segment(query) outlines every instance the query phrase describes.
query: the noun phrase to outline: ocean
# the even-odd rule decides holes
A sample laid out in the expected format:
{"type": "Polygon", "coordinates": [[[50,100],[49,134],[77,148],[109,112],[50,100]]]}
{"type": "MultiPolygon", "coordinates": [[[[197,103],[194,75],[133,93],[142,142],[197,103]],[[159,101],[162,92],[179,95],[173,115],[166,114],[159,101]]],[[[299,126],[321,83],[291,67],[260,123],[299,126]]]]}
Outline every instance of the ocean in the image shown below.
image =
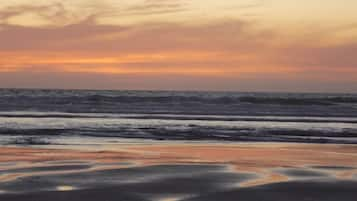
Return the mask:
{"type": "Polygon", "coordinates": [[[357,143],[357,94],[269,93],[213,92],[143,91],[104,91],[82,90],[41,90],[19,89],[0,89],[0,145],[32,145],[98,143],[104,142],[108,143],[122,140],[139,139],[159,142],[163,140],[170,141],[182,141],[199,142],[203,141],[250,142],[284,142],[307,143],[330,143],[353,144],[357,143]]]}

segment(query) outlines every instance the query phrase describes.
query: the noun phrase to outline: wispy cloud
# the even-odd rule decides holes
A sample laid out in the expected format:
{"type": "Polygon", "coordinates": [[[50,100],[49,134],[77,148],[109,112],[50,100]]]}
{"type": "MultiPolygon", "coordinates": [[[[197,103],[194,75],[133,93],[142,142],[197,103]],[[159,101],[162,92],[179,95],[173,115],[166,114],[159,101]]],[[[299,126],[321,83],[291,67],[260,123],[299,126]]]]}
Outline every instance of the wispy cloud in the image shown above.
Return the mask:
{"type": "MultiPolygon", "coordinates": [[[[44,20],[48,21],[48,26],[59,26],[68,24],[79,21],[84,19],[77,14],[76,14],[67,10],[62,3],[57,2],[47,5],[23,5],[6,7],[0,10],[0,22],[3,24],[14,24],[13,19],[20,17],[23,15],[30,14],[44,20]]],[[[22,24],[20,21],[19,24],[20,25],[27,23],[24,19],[22,24]]],[[[33,25],[36,25],[36,22],[33,22],[33,25]]]]}
{"type": "Polygon", "coordinates": [[[184,6],[187,4],[183,1],[177,0],[147,0],[140,4],[131,6],[122,10],[121,11],[123,15],[151,15],[155,14],[174,13],[184,11],[188,8],[184,6]]]}
{"type": "MultiPolygon", "coordinates": [[[[191,77],[216,78],[226,86],[248,83],[260,83],[267,78],[276,86],[289,80],[302,81],[307,78],[309,83],[328,80],[332,83],[357,83],[357,61],[354,56],[357,51],[357,41],[352,37],[356,32],[355,23],[329,28],[312,27],[301,32],[291,32],[286,28],[282,30],[267,25],[258,20],[221,16],[199,21],[194,18],[189,22],[165,20],[167,16],[192,12],[192,2],[184,0],[144,0],[139,3],[129,2],[111,7],[112,1],[107,0],[96,9],[94,1],[86,6],[69,6],[67,1],[60,2],[54,1],[47,4],[23,5],[12,6],[0,9],[0,72],[13,75],[38,74],[82,75],[87,74],[102,76],[124,76],[139,77],[153,82],[154,78],[178,77],[183,76],[182,81],[186,79],[194,83],[191,77]],[[119,20],[120,23],[103,22],[104,18],[119,20]],[[134,23],[121,23],[123,19],[132,19],[134,23]],[[43,20],[48,23],[36,25],[36,20],[43,20]],[[153,16],[155,20],[144,20],[153,16]]],[[[254,14],[257,8],[263,8],[267,1],[252,1],[247,3],[241,1],[238,7],[226,8],[236,12],[254,14]]],[[[0,79],[0,84],[5,82],[0,79]]]]}
{"type": "MultiPolygon", "coordinates": [[[[11,25],[26,25],[26,21],[31,19],[24,19],[21,23],[18,19],[15,23],[13,19],[20,17],[27,14],[30,14],[38,19],[40,19],[48,21],[48,26],[60,26],[74,24],[84,20],[90,16],[95,16],[98,18],[103,17],[107,18],[130,17],[140,16],[145,17],[151,15],[155,15],[170,14],[184,11],[188,9],[186,1],[180,0],[146,0],[140,3],[117,6],[112,6],[114,5],[104,3],[97,7],[93,3],[86,6],[86,8],[91,8],[84,10],[85,6],[69,9],[69,6],[64,3],[54,1],[44,5],[34,5],[30,3],[21,5],[11,6],[0,8],[0,23],[11,25]]],[[[34,23],[30,25],[37,25],[34,23]]],[[[39,22],[40,25],[43,25],[39,22]]]]}

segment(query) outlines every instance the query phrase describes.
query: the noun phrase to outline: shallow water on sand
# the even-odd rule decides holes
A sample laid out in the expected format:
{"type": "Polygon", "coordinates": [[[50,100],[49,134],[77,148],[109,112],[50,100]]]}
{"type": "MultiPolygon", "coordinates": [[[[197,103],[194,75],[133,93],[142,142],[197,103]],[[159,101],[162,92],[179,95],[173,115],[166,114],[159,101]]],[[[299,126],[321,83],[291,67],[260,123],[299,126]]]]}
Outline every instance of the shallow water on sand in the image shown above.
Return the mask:
{"type": "Polygon", "coordinates": [[[309,199],[317,201],[334,200],[354,200],[357,195],[357,147],[353,145],[333,145],[253,143],[245,144],[193,143],[171,142],[173,143],[149,144],[133,143],[105,146],[101,150],[95,151],[83,148],[75,150],[65,149],[47,149],[12,147],[0,147],[0,154],[7,157],[0,157],[0,200],[34,201],[51,200],[57,201],[68,200],[78,201],[83,199],[91,201],[109,200],[235,200],[243,198],[247,200],[286,200],[289,196],[294,195],[291,201],[309,199]]]}

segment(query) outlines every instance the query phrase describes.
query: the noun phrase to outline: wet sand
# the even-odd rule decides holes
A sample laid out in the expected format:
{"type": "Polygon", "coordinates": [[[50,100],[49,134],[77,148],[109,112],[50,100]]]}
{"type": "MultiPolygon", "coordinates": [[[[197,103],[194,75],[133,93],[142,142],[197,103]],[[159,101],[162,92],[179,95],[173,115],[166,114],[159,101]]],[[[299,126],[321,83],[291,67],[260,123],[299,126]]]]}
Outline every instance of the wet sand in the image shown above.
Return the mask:
{"type": "Polygon", "coordinates": [[[355,200],[357,196],[357,146],[353,145],[288,144],[284,143],[259,143],[233,144],[207,143],[203,144],[181,143],[160,143],[141,145],[124,144],[105,147],[97,151],[91,151],[84,149],[69,150],[64,147],[58,149],[48,148],[0,147],[0,200],[33,201],[52,200],[56,201],[69,200],[73,201],[82,200],[94,201],[101,200],[111,201],[118,200],[156,200],[161,201],[184,200],[246,200],[275,201],[284,200],[345,201],[355,200]]]}

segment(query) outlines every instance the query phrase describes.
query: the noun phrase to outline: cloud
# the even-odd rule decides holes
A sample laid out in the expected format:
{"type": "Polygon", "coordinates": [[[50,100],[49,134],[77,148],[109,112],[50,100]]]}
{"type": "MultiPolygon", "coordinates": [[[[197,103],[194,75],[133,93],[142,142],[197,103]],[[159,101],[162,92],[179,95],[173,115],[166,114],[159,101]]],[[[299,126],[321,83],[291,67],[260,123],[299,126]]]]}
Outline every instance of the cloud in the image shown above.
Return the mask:
{"type": "Polygon", "coordinates": [[[93,19],[90,17],[85,20],[77,24],[74,24],[57,27],[27,27],[15,25],[8,25],[6,24],[0,25],[2,28],[0,31],[0,42],[1,44],[0,51],[4,51],[9,50],[13,51],[20,50],[18,51],[31,50],[43,51],[60,50],[68,50],[75,46],[75,43],[83,41],[87,38],[94,37],[101,34],[117,33],[122,32],[125,28],[118,26],[98,26],[94,24],[93,19]]]}
{"type": "Polygon", "coordinates": [[[280,49],[276,52],[274,57],[276,61],[275,62],[283,65],[287,65],[306,70],[314,71],[318,70],[322,71],[357,71],[357,61],[355,55],[357,51],[357,43],[349,43],[347,44],[341,44],[330,46],[315,46],[301,45],[303,46],[296,45],[280,49]]]}
{"type": "Polygon", "coordinates": [[[51,0],[44,4],[34,4],[30,3],[18,4],[12,6],[0,7],[0,23],[8,25],[16,25],[32,27],[47,26],[59,26],[77,24],[90,16],[96,16],[96,18],[105,18],[118,19],[123,18],[142,17],[146,18],[150,15],[151,16],[181,12],[187,10],[186,2],[182,0],[147,0],[140,2],[142,3],[119,4],[109,1],[104,1],[100,3],[93,0],[89,0],[84,3],[76,4],[72,4],[67,1],[57,1],[51,0]]]}
{"type": "MultiPolygon", "coordinates": [[[[112,88],[119,85],[123,88],[139,88],[143,86],[153,89],[164,85],[168,88],[184,89],[187,85],[194,86],[198,89],[231,89],[235,88],[243,90],[275,88],[300,90],[306,88],[316,89],[337,86],[336,90],[342,88],[343,84],[357,84],[357,62],[355,55],[357,44],[350,41],[344,41],[339,43],[323,44],[317,42],[320,38],[333,39],[331,32],[325,35],[321,33],[282,39],[275,29],[265,28],[255,21],[223,18],[197,23],[178,23],[157,21],[157,22],[120,25],[100,24],[99,19],[104,15],[112,15],[110,9],[89,15],[82,19],[75,16],[61,3],[54,6],[19,6],[0,11],[0,86],[40,86],[51,82],[53,87],[65,87],[76,86],[80,88],[95,88],[93,80],[100,82],[101,78],[107,78],[111,81],[103,81],[100,88],[112,88]],[[51,25],[38,27],[9,23],[9,19],[31,12],[51,21],[51,25]],[[71,80],[65,86],[60,84],[62,78],[71,80]],[[12,80],[29,79],[17,85],[12,80]],[[77,78],[83,78],[81,85],[76,85],[77,78]],[[48,76],[46,78],[35,80],[37,76],[48,76]],[[195,78],[203,80],[200,84],[195,78]],[[114,81],[120,79],[125,81],[114,81]]],[[[173,0],[147,0],[142,4],[122,7],[118,15],[128,16],[133,15],[141,16],[183,11],[187,9],[184,2],[173,0]]]]}
{"type": "Polygon", "coordinates": [[[185,8],[185,3],[181,0],[147,0],[142,3],[142,4],[130,6],[129,7],[122,10],[121,11],[123,15],[151,15],[155,14],[174,13],[184,11],[188,8],[186,6],[185,8]]]}
{"type": "MultiPolygon", "coordinates": [[[[144,74],[106,74],[100,75],[93,73],[69,73],[59,72],[55,73],[47,72],[13,72],[9,73],[0,73],[0,86],[6,88],[16,87],[27,88],[58,88],[71,89],[75,88],[80,89],[129,89],[152,90],[206,90],[261,91],[276,91],[315,92],[357,92],[356,82],[351,79],[337,79],[333,80],[319,79],[312,75],[303,77],[299,76],[294,77],[287,75],[282,76],[272,73],[249,74],[226,76],[200,75],[188,75],[172,76],[169,74],[154,74],[149,76],[144,74]]],[[[336,77],[341,76],[339,73],[336,77]]]]}
{"type": "Polygon", "coordinates": [[[0,60],[0,68],[8,70],[15,69],[34,69],[64,71],[102,73],[161,73],[201,73],[206,73],[228,74],[251,73],[256,72],[275,73],[279,74],[316,71],[329,73],[334,72],[356,72],[356,61],[353,56],[357,49],[357,45],[352,44],[344,44],[324,47],[317,44],[293,43],[288,43],[277,46],[279,42],[278,34],[270,30],[259,29],[254,22],[235,20],[220,20],[209,23],[192,25],[172,23],[152,23],[122,26],[114,25],[102,25],[96,23],[96,16],[92,16],[79,23],[56,27],[27,27],[11,25],[3,25],[0,34],[0,53],[4,59],[0,60]],[[15,59],[20,55],[26,59],[15,59]],[[7,52],[13,52],[13,54],[6,56],[7,52]],[[105,63],[102,58],[106,58],[105,63]]]}
{"type": "MultiPolygon", "coordinates": [[[[193,25],[162,23],[145,24],[126,26],[104,25],[96,24],[95,16],[79,23],[60,27],[27,27],[11,25],[5,25],[0,34],[0,56],[0,67],[5,71],[15,71],[81,72],[126,74],[124,73],[161,74],[220,74],[250,72],[256,72],[258,64],[256,58],[257,54],[263,49],[265,38],[271,37],[268,32],[253,32],[249,23],[231,20],[213,22],[215,23],[193,25]]],[[[265,66],[265,71],[277,71],[277,67],[265,66]]]]}
{"type": "Polygon", "coordinates": [[[0,32],[0,51],[17,50],[32,50],[57,51],[61,50],[86,51],[110,51],[133,52],[153,51],[184,50],[216,50],[224,51],[235,50],[248,51],[255,48],[259,45],[266,42],[269,37],[271,37],[271,33],[262,31],[257,32],[253,31],[249,23],[237,20],[232,20],[218,21],[206,24],[190,25],[171,23],[151,23],[135,25],[117,26],[119,25],[101,25],[95,23],[95,16],[79,23],[58,27],[27,27],[12,25],[2,25],[2,29],[0,32]]]}
{"type": "Polygon", "coordinates": [[[248,2],[243,2],[245,3],[241,4],[231,7],[227,7],[227,9],[241,10],[245,10],[257,8],[261,8],[268,3],[267,2],[266,0],[255,0],[248,2]]]}
{"type": "Polygon", "coordinates": [[[60,2],[54,2],[47,5],[36,5],[28,4],[12,6],[6,7],[0,10],[0,23],[7,25],[13,25],[32,26],[36,27],[45,25],[48,26],[60,26],[80,21],[88,17],[88,16],[83,13],[80,15],[69,10],[60,2]],[[41,21],[46,21],[48,24],[42,24],[41,21]],[[35,18],[37,19],[31,19],[31,17],[35,18]]]}

